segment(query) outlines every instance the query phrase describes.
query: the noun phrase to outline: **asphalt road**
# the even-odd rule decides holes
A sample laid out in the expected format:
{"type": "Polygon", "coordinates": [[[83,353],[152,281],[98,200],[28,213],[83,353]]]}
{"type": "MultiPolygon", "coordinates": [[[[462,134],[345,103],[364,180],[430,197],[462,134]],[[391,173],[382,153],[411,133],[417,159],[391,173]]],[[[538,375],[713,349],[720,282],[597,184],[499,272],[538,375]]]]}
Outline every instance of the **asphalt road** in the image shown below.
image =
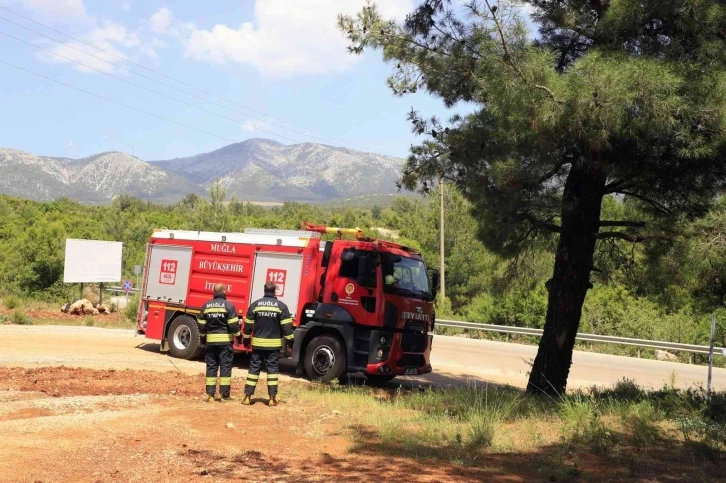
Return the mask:
{"type": "MultiPolygon", "coordinates": [[[[432,360],[436,378],[441,379],[449,376],[453,383],[468,375],[471,379],[488,381],[522,387],[526,387],[530,365],[536,355],[537,347],[503,342],[486,341],[454,337],[436,336],[433,343],[432,360]]],[[[676,386],[682,387],[703,385],[705,388],[707,379],[707,367],[703,366],[575,351],[568,384],[569,388],[589,388],[593,386],[612,385],[624,378],[630,379],[645,387],[660,388],[674,377],[676,386]]],[[[720,390],[726,390],[726,369],[714,368],[712,378],[713,387],[720,390]]]]}
{"type": "MultiPolygon", "coordinates": [[[[53,366],[87,367],[102,369],[133,369],[162,371],[175,370],[191,374],[204,372],[204,362],[174,359],[158,352],[158,344],[128,330],[59,326],[26,326],[4,325],[0,327],[0,365],[28,367],[53,366]]],[[[432,357],[433,373],[412,381],[459,385],[494,383],[525,387],[530,361],[536,356],[536,347],[516,344],[440,336],[435,336],[433,346],[432,357]]],[[[680,387],[706,385],[707,367],[583,352],[575,352],[568,388],[582,387],[587,388],[596,385],[611,385],[624,378],[631,379],[643,386],[658,388],[675,377],[676,385],[680,387]]],[[[726,390],[726,369],[713,369],[713,387],[719,390],[726,390]]]]}

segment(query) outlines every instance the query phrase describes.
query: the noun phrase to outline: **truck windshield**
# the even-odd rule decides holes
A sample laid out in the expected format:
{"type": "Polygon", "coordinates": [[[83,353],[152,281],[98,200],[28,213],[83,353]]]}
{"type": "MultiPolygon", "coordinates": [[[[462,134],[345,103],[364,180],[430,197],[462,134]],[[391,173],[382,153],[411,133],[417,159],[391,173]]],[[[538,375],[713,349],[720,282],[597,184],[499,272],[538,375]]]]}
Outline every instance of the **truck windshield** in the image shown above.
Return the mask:
{"type": "Polygon", "coordinates": [[[425,265],[422,261],[411,258],[399,256],[388,253],[380,253],[382,272],[384,284],[384,292],[394,294],[410,297],[412,296],[426,300],[432,300],[428,277],[425,265]]]}

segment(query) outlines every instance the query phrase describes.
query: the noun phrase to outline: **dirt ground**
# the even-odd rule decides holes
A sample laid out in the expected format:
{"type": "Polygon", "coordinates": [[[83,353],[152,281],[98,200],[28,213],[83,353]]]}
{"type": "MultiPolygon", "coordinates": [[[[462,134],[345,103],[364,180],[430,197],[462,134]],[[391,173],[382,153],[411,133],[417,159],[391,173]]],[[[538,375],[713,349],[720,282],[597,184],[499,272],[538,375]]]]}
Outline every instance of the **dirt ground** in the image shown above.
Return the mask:
{"type": "MultiPolygon", "coordinates": [[[[686,453],[652,451],[634,474],[627,473],[628,455],[611,460],[570,452],[557,445],[523,450],[520,443],[510,452],[489,453],[473,467],[450,458],[421,459],[429,450],[422,444],[420,455],[410,449],[406,458],[395,448],[383,447],[374,431],[363,425],[354,408],[333,406],[326,398],[304,397],[309,386],[288,367],[281,376],[282,405],[268,408],[264,386],[258,388],[259,398],[253,406],[202,402],[204,362],[174,359],[159,353],[158,344],[133,335],[132,331],[84,327],[0,325],[0,482],[96,482],[197,481],[324,482],[332,481],[459,482],[590,481],[724,481],[713,476],[724,474],[713,466],[690,460],[686,453]]],[[[472,380],[472,376],[436,372],[407,385],[414,390],[417,384],[462,385],[472,380]]],[[[247,366],[244,356],[235,361],[232,395],[240,395],[247,366]]],[[[530,429],[520,425],[505,430],[514,436],[530,429]]]]}
{"type": "MultiPolygon", "coordinates": [[[[301,406],[285,401],[275,408],[266,406],[266,398],[258,398],[253,406],[245,407],[237,403],[204,403],[200,397],[204,377],[171,372],[97,370],[61,367],[43,368],[0,368],[0,480],[9,482],[114,481],[132,482],[151,481],[294,481],[307,482],[332,481],[481,481],[486,471],[443,465],[424,467],[412,459],[365,455],[350,452],[352,442],[343,407],[338,415],[325,406],[301,406]]],[[[232,388],[233,394],[240,394],[243,381],[235,377],[232,388]]]]}

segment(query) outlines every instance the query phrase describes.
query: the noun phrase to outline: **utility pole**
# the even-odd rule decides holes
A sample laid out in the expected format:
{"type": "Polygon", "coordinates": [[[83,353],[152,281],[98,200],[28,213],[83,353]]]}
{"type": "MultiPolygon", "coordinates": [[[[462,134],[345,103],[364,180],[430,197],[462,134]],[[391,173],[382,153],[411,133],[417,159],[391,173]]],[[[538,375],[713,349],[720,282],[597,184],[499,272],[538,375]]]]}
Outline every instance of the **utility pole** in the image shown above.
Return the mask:
{"type": "Polygon", "coordinates": [[[440,292],[442,300],[446,297],[445,286],[445,262],[444,258],[445,254],[444,245],[445,236],[444,225],[444,215],[445,211],[444,204],[445,197],[444,192],[444,183],[443,176],[440,180],[440,187],[439,185],[440,193],[440,273],[440,292]]]}

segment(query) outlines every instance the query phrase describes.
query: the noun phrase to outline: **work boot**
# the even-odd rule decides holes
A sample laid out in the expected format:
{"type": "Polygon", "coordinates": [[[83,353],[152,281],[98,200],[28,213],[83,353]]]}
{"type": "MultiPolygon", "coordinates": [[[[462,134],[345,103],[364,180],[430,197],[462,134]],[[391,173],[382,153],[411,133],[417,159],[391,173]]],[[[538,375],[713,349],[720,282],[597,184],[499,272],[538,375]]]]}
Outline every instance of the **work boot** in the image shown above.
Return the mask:
{"type": "Polygon", "coordinates": [[[215,399],[214,395],[206,395],[204,401],[207,402],[211,402],[215,400],[215,399]]]}
{"type": "Polygon", "coordinates": [[[270,396],[270,399],[268,405],[273,407],[278,405],[278,402],[276,396],[270,396]]]}
{"type": "Polygon", "coordinates": [[[234,399],[230,396],[223,396],[219,401],[224,403],[227,402],[232,402],[233,400],[234,399]]]}
{"type": "Polygon", "coordinates": [[[249,395],[245,395],[241,403],[241,404],[246,405],[251,405],[251,396],[249,395]]]}

